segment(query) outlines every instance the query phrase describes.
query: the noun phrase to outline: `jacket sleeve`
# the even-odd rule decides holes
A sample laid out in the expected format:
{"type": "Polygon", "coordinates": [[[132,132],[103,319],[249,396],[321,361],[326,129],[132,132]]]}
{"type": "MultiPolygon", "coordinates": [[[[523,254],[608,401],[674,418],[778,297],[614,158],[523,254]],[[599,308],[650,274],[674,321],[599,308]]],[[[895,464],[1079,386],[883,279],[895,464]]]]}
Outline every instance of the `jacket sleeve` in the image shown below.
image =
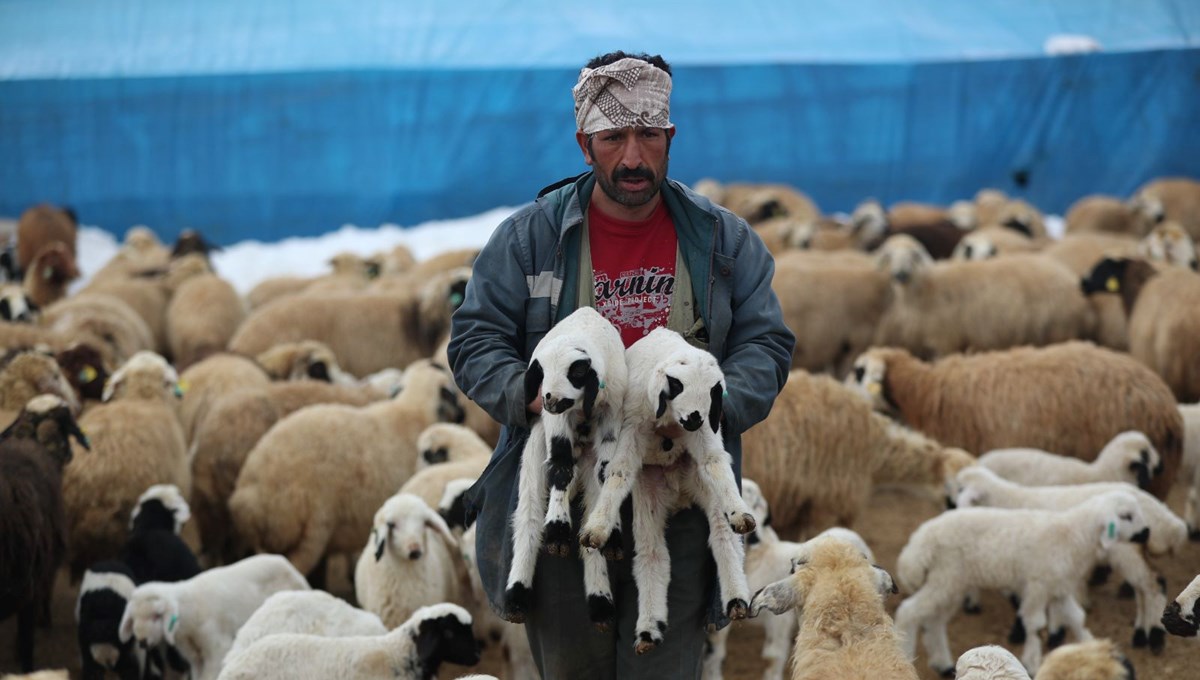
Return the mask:
{"type": "Polygon", "coordinates": [[[528,427],[523,378],[527,361],[521,355],[524,344],[528,278],[533,267],[527,240],[522,232],[527,226],[514,215],[500,225],[477,257],[466,289],[463,303],[452,317],[448,356],[456,382],[466,395],[502,425],[528,427]]]}
{"type": "Polygon", "coordinates": [[[779,302],[771,286],[774,270],[774,260],[757,234],[743,224],[745,238],[736,255],[731,302],[732,316],[722,368],[725,374],[728,396],[724,405],[725,422],[732,434],[740,434],[767,417],[775,399],[787,380],[795,338],[784,323],[779,302]]]}

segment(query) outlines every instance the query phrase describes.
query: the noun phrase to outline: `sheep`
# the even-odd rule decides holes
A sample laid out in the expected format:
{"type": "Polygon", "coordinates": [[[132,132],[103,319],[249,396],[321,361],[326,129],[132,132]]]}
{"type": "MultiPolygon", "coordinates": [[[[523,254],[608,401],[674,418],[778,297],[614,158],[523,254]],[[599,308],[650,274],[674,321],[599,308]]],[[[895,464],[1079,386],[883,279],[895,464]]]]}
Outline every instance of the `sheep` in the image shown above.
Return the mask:
{"type": "MultiPolygon", "coordinates": [[[[1110,640],[1096,639],[1060,647],[1046,656],[1034,680],[1135,680],[1134,670],[1130,662],[1110,640]]],[[[1020,662],[1007,650],[996,645],[988,645],[970,650],[959,657],[956,667],[956,680],[1030,680],[1030,676],[1020,662]]]]}
{"type": "Polygon", "coordinates": [[[71,345],[71,339],[58,332],[43,327],[21,322],[16,323],[0,320],[0,354],[11,350],[24,349],[32,347],[52,351],[71,345]]]}
{"type": "Polygon", "coordinates": [[[884,348],[869,350],[856,363],[857,388],[876,395],[908,425],[949,446],[980,452],[1009,447],[1038,448],[1089,461],[1118,433],[1134,429],[1146,435],[1160,455],[1164,471],[1153,478],[1149,491],[1164,499],[1180,467],[1183,437],[1182,421],[1171,392],[1159,377],[1135,359],[1079,341],[1041,348],[1025,348],[946,358],[929,365],[900,349],[884,348]]]}
{"type": "Polygon", "coordinates": [[[1028,237],[1011,229],[1000,227],[986,227],[965,235],[955,248],[951,259],[968,261],[989,259],[997,256],[1015,253],[1030,253],[1038,250],[1038,245],[1028,237]]]}
{"type": "Polygon", "coordinates": [[[1188,525],[1193,540],[1200,540],[1200,404],[1187,404],[1177,406],[1184,423],[1185,437],[1183,470],[1190,482],[1183,516],[1188,525]]]}
{"type": "Polygon", "coordinates": [[[1130,202],[1131,207],[1148,222],[1157,223],[1166,220],[1178,222],[1191,236],[1194,240],[1200,240],[1200,181],[1187,178],[1162,178],[1147,183],[1137,190],[1130,202]]]}
{"type": "MultiPolygon", "coordinates": [[[[938,357],[960,352],[992,350],[1022,345],[1046,345],[1090,336],[1094,317],[1075,277],[1059,263],[1036,254],[1015,254],[1007,257],[973,262],[950,261],[936,264],[917,256],[915,267],[894,270],[895,298],[880,320],[874,344],[903,347],[924,357],[938,357]]],[[[894,253],[888,260],[893,268],[898,266],[894,253]]]]}
{"type": "Polygon", "coordinates": [[[258,355],[254,360],[272,380],[314,379],[341,385],[351,385],[357,382],[355,378],[342,371],[333,352],[323,343],[310,340],[279,344],[258,355]]]}
{"type": "Polygon", "coordinates": [[[23,281],[23,287],[32,302],[39,307],[47,306],[66,297],[69,284],[79,277],[79,272],[73,255],[65,244],[55,242],[47,245],[38,251],[25,273],[23,281]]]}
{"type": "Polygon", "coordinates": [[[0,320],[17,323],[33,323],[41,309],[25,292],[20,286],[12,284],[0,285],[0,320]]]}
{"type": "MultiPolygon", "coordinates": [[[[1066,510],[1105,493],[1124,490],[1134,497],[1146,522],[1151,529],[1145,552],[1152,556],[1174,553],[1186,544],[1188,535],[1186,523],[1172,513],[1167,506],[1147,493],[1121,482],[1098,483],[1055,486],[1026,487],[1004,480],[985,468],[979,466],[961,470],[956,481],[958,489],[955,501],[959,507],[987,507],[1050,510],[1066,510]]],[[[1164,630],[1154,625],[1165,603],[1156,575],[1143,558],[1143,551],[1136,546],[1117,544],[1108,548],[1105,560],[1133,585],[1137,599],[1133,645],[1141,648],[1148,643],[1155,653],[1161,651],[1165,637],[1164,630]]]]}
{"type": "Polygon", "coordinates": [[[464,534],[467,527],[465,503],[465,493],[477,481],[477,477],[462,477],[451,480],[445,484],[443,494],[437,505],[438,514],[444,519],[452,531],[458,531],[464,534]]]}
{"type": "Polygon", "coordinates": [[[118,634],[120,621],[129,598],[136,586],[133,574],[127,565],[119,561],[103,561],[89,567],[83,576],[74,614],[78,625],[78,640],[82,662],[82,675],[85,680],[103,680],[106,670],[113,671],[123,680],[141,680],[144,655],[131,644],[120,642],[118,634]]]}
{"type": "Polygon", "coordinates": [[[226,656],[227,663],[232,663],[233,658],[259,640],[269,636],[288,633],[337,637],[382,635],[387,633],[388,629],[376,614],[353,606],[339,598],[320,590],[289,590],[275,593],[266,599],[263,603],[238,630],[232,646],[226,656]]]}
{"type": "Polygon", "coordinates": [[[289,297],[252,312],[230,340],[229,350],[247,356],[256,356],[278,343],[309,339],[324,342],[333,351],[342,367],[355,376],[362,376],[388,367],[405,366],[418,359],[430,356],[448,329],[450,314],[461,304],[469,269],[456,269],[441,274],[417,287],[386,293],[329,294],[310,297],[289,297]]]}
{"type": "Polygon", "coordinates": [[[875,250],[890,237],[904,235],[917,241],[935,259],[948,259],[965,233],[950,220],[947,214],[939,208],[911,203],[899,203],[886,213],[876,199],[868,199],[857,206],[850,219],[852,231],[863,250],[875,250]]]}
{"type": "Polygon", "coordinates": [[[303,573],[312,573],[327,553],[350,553],[358,550],[376,509],[412,474],[416,460],[415,440],[421,430],[444,416],[455,391],[450,373],[431,364],[416,364],[406,371],[406,388],[395,398],[360,408],[331,404],[316,405],[287,416],[261,438],[246,458],[228,505],[236,532],[256,550],[282,553],[303,573]]]}
{"type": "Polygon", "coordinates": [[[400,626],[383,636],[326,637],[288,633],[268,636],[248,647],[235,658],[230,658],[219,680],[289,680],[300,677],[351,677],[361,680],[429,680],[436,677],[442,662],[470,666],[480,662],[479,648],[472,631],[470,614],[460,606],[446,603],[421,608],[400,626]]]}
{"type": "Polygon", "coordinates": [[[750,604],[751,615],[756,615],[766,609],[778,615],[799,607],[803,614],[793,650],[792,680],[843,680],[880,678],[917,680],[917,674],[909,654],[905,654],[883,602],[887,595],[895,592],[895,584],[887,571],[875,566],[853,545],[836,539],[823,539],[814,546],[808,559],[798,564],[793,574],[766,587],[756,593],[750,604]]]}
{"type": "Polygon", "coordinates": [[[1181,402],[1200,401],[1200,318],[1194,312],[1200,304],[1200,274],[1188,270],[1173,267],[1159,273],[1145,260],[1105,258],[1082,281],[1082,289],[1087,294],[1106,293],[1119,294],[1129,321],[1130,353],[1160,375],[1181,402]]]}
{"type": "Polygon", "coordinates": [[[1161,621],[1167,632],[1177,636],[1195,639],[1200,625],[1200,576],[1196,576],[1175,599],[1166,605],[1161,617],[1161,621]]]}
{"type": "Polygon", "coordinates": [[[100,352],[89,344],[80,342],[72,345],[56,353],[54,357],[65,377],[72,387],[81,404],[87,401],[101,401],[104,386],[111,375],[100,352]]]}
{"type": "MultiPolygon", "coordinates": [[[[237,292],[229,282],[213,274],[203,274],[191,278],[181,284],[172,297],[166,311],[166,323],[167,339],[172,356],[180,369],[185,369],[194,363],[210,355],[224,350],[247,314],[245,306],[237,292]]],[[[190,255],[186,257],[201,257],[198,255],[190,255]]]]}
{"type": "Polygon", "coordinates": [[[457,540],[439,514],[420,498],[408,493],[400,492],[388,499],[375,514],[369,539],[358,560],[354,574],[355,596],[363,608],[378,615],[387,629],[393,629],[402,624],[418,608],[441,602],[451,602],[470,607],[472,603],[473,594],[457,540]]]}
{"type": "Polygon", "coordinates": [[[1013,654],[1006,649],[997,645],[988,645],[971,649],[961,655],[956,662],[954,677],[958,680],[1031,680],[1022,663],[1013,654]]]}
{"type": "MultiPolygon", "coordinates": [[[[632,344],[625,353],[629,382],[623,406],[622,424],[611,459],[598,454],[597,477],[603,477],[599,493],[578,536],[581,546],[605,550],[619,538],[620,505],[633,490],[634,579],[638,590],[638,615],[635,627],[635,651],[641,655],[661,644],[668,623],[667,594],[670,576],[670,559],[664,532],[669,516],[693,503],[701,507],[709,523],[709,545],[716,563],[722,609],[731,620],[746,617],[749,592],[743,567],[744,551],[742,540],[735,534],[747,534],[755,528],[754,516],[738,492],[730,454],[725,451],[721,434],[722,403],[725,393],[725,378],[714,356],[690,344],[677,332],[661,326],[632,344]],[[679,426],[684,433],[675,440],[657,434],[658,429],[679,426]]],[[[600,429],[601,442],[610,435],[600,429]]]]}
{"type": "Polygon", "coordinates": [[[409,493],[419,497],[432,507],[438,507],[450,483],[463,478],[478,479],[489,462],[488,458],[477,457],[468,460],[438,464],[418,469],[400,488],[400,492],[409,493]]]}
{"type": "Polygon", "coordinates": [[[0,676],[0,680],[70,680],[70,676],[66,670],[44,670],[27,674],[19,675],[5,674],[4,676],[0,676]]]}
{"type": "MultiPolygon", "coordinates": [[[[1098,263],[1106,257],[1136,256],[1139,243],[1128,237],[1097,233],[1068,233],[1060,240],[1048,246],[1041,252],[1065,265],[1077,276],[1083,277],[1098,263]]],[[[1106,296],[1088,296],[1088,302],[1096,316],[1094,338],[1097,343],[1115,350],[1128,351],[1129,342],[1126,315],[1119,300],[1106,296]]]]}
{"type": "Polygon", "coordinates": [[[417,462],[417,471],[442,463],[454,463],[479,459],[484,459],[485,465],[492,453],[492,448],[475,432],[464,426],[451,423],[435,423],[424,430],[418,438],[417,445],[420,455],[417,462]]]}
{"type": "Polygon", "coordinates": [[[240,389],[267,387],[271,379],[256,362],[234,354],[216,354],[193,364],[181,373],[180,380],[183,391],[178,415],[187,442],[194,442],[197,427],[214,404],[224,396],[240,389]]]}
{"type": "Polygon", "coordinates": [[[997,449],[985,453],[978,459],[978,463],[1005,479],[1027,486],[1049,486],[1111,481],[1129,483],[1145,489],[1150,485],[1152,477],[1162,469],[1161,458],[1151,442],[1141,432],[1129,431],[1117,435],[1102,448],[1091,463],[1041,450],[1024,448],[997,449]]]}
{"type": "Polygon", "coordinates": [[[126,278],[148,272],[164,270],[170,262],[170,252],[160,241],[153,231],[143,225],[137,225],[126,231],[121,249],[92,276],[92,281],[126,278]]]}
{"type": "Polygon", "coordinates": [[[118,558],[132,570],[136,582],[160,581],[173,582],[191,578],[200,572],[198,561],[190,548],[179,535],[190,514],[189,506],[178,488],[170,484],[152,485],[139,499],[130,517],[129,536],[118,558]]]}
{"type": "Polygon", "coordinates": [[[832,526],[852,526],[865,507],[875,484],[894,482],[935,486],[939,501],[944,486],[962,468],[974,462],[974,458],[964,451],[943,448],[936,442],[903,430],[877,414],[851,390],[827,377],[792,371],[768,418],[743,434],[743,474],[758,481],[771,507],[773,524],[782,537],[791,540],[810,537],[832,526]]]}
{"type": "Polygon", "coordinates": [[[40,395],[30,400],[14,422],[0,434],[0,553],[0,585],[0,621],[17,614],[17,655],[23,672],[33,671],[34,661],[34,626],[38,615],[49,610],[55,575],[65,555],[67,537],[62,494],[62,472],[74,458],[67,437],[75,437],[85,449],[88,444],[64,401],[53,395],[40,395]]]}
{"type": "Polygon", "coordinates": [[[1200,269],[1200,261],[1197,257],[1195,244],[1192,238],[1177,222],[1165,222],[1157,226],[1138,243],[1138,255],[1155,262],[1186,268],[1196,271],[1200,269]]]}
{"type": "Polygon", "coordinates": [[[94,453],[77,461],[64,475],[63,491],[70,536],[69,562],[73,581],[77,581],[88,564],[114,556],[127,539],[126,522],[142,493],[154,484],[173,483],[186,495],[190,488],[190,469],[183,433],[174,411],[178,387],[178,376],[163,358],[151,352],[137,353],[112,375],[102,397],[105,402],[87,411],[80,420],[80,425],[91,437],[94,453]]]}
{"type": "Polygon", "coordinates": [[[784,216],[795,219],[808,220],[816,218],[821,214],[812,199],[803,193],[789,186],[781,184],[753,183],[730,183],[723,186],[714,182],[710,186],[710,190],[720,195],[714,201],[746,220],[751,226],[773,217],[784,216]]]}
{"type": "Polygon", "coordinates": [[[1157,221],[1149,219],[1137,209],[1115,197],[1100,195],[1090,195],[1078,199],[1068,210],[1065,217],[1065,228],[1068,235],[1080,233],[1098,233],[1123,235],[1139,238],[1147,233],[1157,221]]]}
{"type": "Polygon", "coordinates": [[[954,662],[946,640],[946,625],[969,590],[980,588],[1006,589],[1020,596],[1019,620],[1028,633],[1021,660],[1030,671],[1039,668],[1042,652],[1039,632],[1046,624],[1046,610],[1049,605],[1061,612],[1072,629],[1090,638],[1083,625],[1085,614],[1073,597],[1074,588],[1091,569],[1100,552],[1119,542],[1146,542],[1150,532],[1139,503],[1129,491],[1112,491],[1060,512],[971,508],[944,513],[922,524],[912,535],[898,558],[897,578],[904,591],[912,594],[898,608],[895,621],[909,659],[915,655],[918,630],[924,631],[928,663],[937,673],[952,673],[954,662]]]}
{"type": "Polygon", "coordinates": [[[65,337],[88,342],[103,354],[105,362],[110,365],[120,365],[139,351],[150,350],[155,346],[152,332],[146,324],[128,304],[112,296],[98,293],[82,293],[62,300],[43,309],[42,326],[65,337]]]}
{"type": "Polygon", "coordinates": [[[859,253],[859,242],[848,226],[830,218],[819,218],[802,220],[785,216],[771,218],[755,225],[754,229],[772,254],[778,256],[791,249],[798,249],[828,252],[859,253]]]}
{"type": "Polygon", "coordinates": [[[69,382],[52,356],[30,350],[7,352],[0,359],[0,427],[9,424],[31,399],[41,394],[52,394],[64,400],[75,415],[80,412],[80,404],[69,382]]]}
{"type": "Polygon", "coordinates": [[[70,208],[60,207],[47,204],[39,204],[26,209],[19,218],[17,229],[17,268],[22,272],[28,271],[36,255],[48,245],[56,242],[64,245],[73,262],[76,256],[77,222],[75,214],[70,208]]]}
{"type": "Polygon", "coordinates": [[[269,596],[280,591],[309,589],[302,575],[280,555],[255,555],[228,566],[210,569],[187,580],[173,583],[153,582],[140,585],[131,594],[119,627],[119,638],[123,644],[134,638],[140,645],[157,646],[164,641],[175,648],[191,668],[192,677],[198,680],[212,680],[217,677],[226,654],[232,645],[237,631],[269,596]]]}

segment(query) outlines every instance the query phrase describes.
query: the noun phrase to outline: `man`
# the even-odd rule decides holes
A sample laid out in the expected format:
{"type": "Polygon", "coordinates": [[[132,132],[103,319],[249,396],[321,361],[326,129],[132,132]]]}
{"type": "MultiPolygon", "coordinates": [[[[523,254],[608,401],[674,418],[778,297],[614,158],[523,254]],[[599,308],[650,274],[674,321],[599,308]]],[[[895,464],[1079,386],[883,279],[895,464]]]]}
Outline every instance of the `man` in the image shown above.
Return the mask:
{"type": "MultiPolygon", "coordinates": [[[[614,52],[593,59],[582,71],[574,92],[578,145],[591,171],[549,187],[500,225],[476,261],[463,304],[453,317],[449,356],[458,385],[505,427],[490,465],[468,495],[468,512],[478,512],[477,547],[480,573],[492,607],[503,614],[505,585],[512,552],[509,519],[516,505],[519,461],[530,423],[540,411],[540,400],[526,403],[523,376],[533,348],[551,326],[582,305],[592,305],[618,328],[627,347],[655,327],[667,325],[717,357],[726,376],[724,439],[740,478],[740,433],[765,417],[786,380],[794,338],[785,326],[770,283],[774,264],[762,243],[745,222],[667,177],[669,150],[675,130],[669,119],[670,68],[661,57],[614,52]]],[[[642,656],[635,655],[633,635],[637,605],[629,558],[609,564],[617,615],[615,631],[601,632],[590,626],[579,559],[542,555],[538,561],[526,631],[543,678],[699,678],[707,623],[720,626],[728,623],[713,597],[715,570],[707,547],[708,523],[695,506],[671,517],[667,531],[671,563],[668,630],[661,646],[642,656]]],[[[632,556],[631,532],[623,532],[626,556],[632,556]]],[[[623,513],[623,526],[631,526],[628,501],[623,513]]]]}

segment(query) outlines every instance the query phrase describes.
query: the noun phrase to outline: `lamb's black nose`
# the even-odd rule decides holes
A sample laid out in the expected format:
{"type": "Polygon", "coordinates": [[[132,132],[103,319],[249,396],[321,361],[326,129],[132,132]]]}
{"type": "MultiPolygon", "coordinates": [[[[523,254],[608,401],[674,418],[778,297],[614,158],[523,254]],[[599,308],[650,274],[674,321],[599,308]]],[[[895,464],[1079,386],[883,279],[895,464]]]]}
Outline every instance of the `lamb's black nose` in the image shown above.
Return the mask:
{"type": "Polygon", "coordinates": [[[689,432],[693,432],[699,429],[703,424],[703,419],[699,412],[694,412],[685,419],[681,421],[682,426],[689,432]]]}
{"type": "Polygon", "coordinates": [[[1135,543],[1143,544],[1147,543],[1150,535],[1150,529],[1151,528],[1147,527],[1133,536],[1131,541],[1135,543]]]}

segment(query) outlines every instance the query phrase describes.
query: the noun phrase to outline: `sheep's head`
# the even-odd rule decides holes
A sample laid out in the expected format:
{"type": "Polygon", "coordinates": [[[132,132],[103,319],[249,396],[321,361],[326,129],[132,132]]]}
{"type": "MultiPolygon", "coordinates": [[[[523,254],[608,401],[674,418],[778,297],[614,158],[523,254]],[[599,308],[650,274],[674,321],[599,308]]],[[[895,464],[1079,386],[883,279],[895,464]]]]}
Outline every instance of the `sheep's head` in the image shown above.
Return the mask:
{"type": "Polygon", "coordinates": [[[109,379],[101,399],[106,402],[116,399],[176,399],[182,396],[177,372],[163,357],[151,351],[139,351],[117,370],[109,379]]]}
{"type": "Polygon", "coordinates": [[[852,213],[850,219],[851,229],[860,244],[867,244],[875,242],[887,233],[889,226],[887,215],[879,201],[872,199],[867,199],[859,204],[852,213]]]}
{"type": "Polygon", "coordinates": [[[1144,225],[1157,225],[1166,219],[1166,213],[1164,204],[1161,199],[1152,193],[1142,190],[1125,204],[1144,225]]]}
{"type": "Polygon", "coordinates": [[[55,358],[70,383],[80,398],[84,400],[89,399],[98,401],[102,398],[104,386],[110,376],[102,354],[89,343],[77,343],[71,347],[58,353],[55,358]]]}
{"type": "Polygon", "coordinates": [[[33,323],[37,317],[40,308],[25,292],[20,286],[13,284],[6,284],[0,288],[0,320],[18,323],[33,323]]]}
{"type": "Polygon", "coordinates": [[[759,543],[762,539],[759,533],[771,526],[771,518],[768,503],[758,484],[751,479],[743,478],[741,493],[742,497],[755,519],[756,529],[747,536],[747,543],[752,544],[759,543]]]}
{"type": "Polygon", "coordinates": [[[861,536],[852,530],[841,527],[832,527],[824,531],[805,542],[797,544],[791,556],[791,573],[795,573],[798,568],[812,559],[813,551],[822,541],[834,540],[845,543],[853,547],[870,563],[874,563],[875,559],[874,554],[861,536]]]}
{"type": "Polygon", "coordinates": [[[894,407],[889,397],[886,383],[887,365],[887,355],[881,350],[869,350],[861,355],[856,359],[851,372],[846,376],[844,384],[865,399],[875,411],[885,413],[893,411],[894,407]]]}
{"type": "Polygon", "coordinates": [[[960,656],[955,667],[957,677],[969,677],[992,678],[1029,678],[1028,674],[1022,663],[1010,652],[1006,649],[997,645],[989,645],[969,650],[960,656]]]}
{"type": "Polygon", "coordinates": [[[872,564],[857,546],[834,535],[810,540],[807,559],[795,563],[792,575],[767,586],[753,596],[750,606],[750,617],[757,616],[764,608],[776,614],[782,614],[802,605],[807,597],[820,597],[823,593],[836,592],[838,598],[863,597],[877,597],[881,608],[886,595],[898,592],[893,579],[885,570],[872,564]]]}
{"type": "Polygon", "coordinates": [[[1038,670],[1038,675],[1045,677],[1054,677],[1065,678],[1069,677],[1086,678],[1090,680],[1136,680],[1136,675],[1133,665],[1112,640],[1106,639],[1094,639],[1058,647],[1046,656],[1038,670]]]}
{"type": "Polygon", "coordinates": [[[460,460],[473,454],[490,455],[491,448],[472,429],[457,424],[440,422],[429,426],[418,436],[417,447],[420,454],[417,465],[418,469],[454,460],[460,460]]]}
{"type": "Polygon", "coordinates": [[[964,231],[970,231],[975,229],[978,225],[977,209],[974,203],[970,201],[960,200],[951,204],[947,210],[947,214],[948,218],[955,226],[964,231]]]}
{"type": "Polygon", "coordinates": [[[79,401],[72,386],[53,357],[39,351],[26,349],[12,351],[0,357],[0,408],[13,411],[20,410],[33,398],[42,394],[54,394],[67,403],[72,413],[78,413],[80,409],[79,401]]]}
{"type": "Polygon", "coordinates": [[[196,277],[212,273],[212,269],[206,255],[199,253],[189,253],[178,256],[170,262],[163,279],[165,287],[171,291],[175,291],[185,282],[196,277]]]}
{"type": "Polygon", "coordinates": [[[896,282],[903,285],[908,283],[933,264],[933,259],[923,245],[915,239],[905,234],[898,234],[888,238],[876,252],[876,265],[879,270],[887,273],[896,282]]]}
{"type": "Polygon", "coordinates": [[[480,660],[480,647],[472,628],[472,618],[466,610],[456,605],[443,603],[418,609],[398,630],[402,630],[414,640],[416,653],[426,677],[435,677],[442,662],[468,666],[474,666],[480,660]]]}
{"type": "Polygon", "coordinates": [[[1198,262],[1195,244],[1190,235],[1176,222],[1165,222],[1155,227],[1138,245],[1138,254],[1149,259],[1166,263],[1174,266],[1196,270],[1200,267],[1198,262]]]}
{"type": "Polygon", "coordinates": [[[1037,238],[1045,234],[1044,219],[1041,212],[1025,201],[1017,199],[1006,201],[998,212],[996,219],[998,225],[1015,231],[1031,238],[1037,238]]]}
{"type": "Polygon", "coordinates": [[[179,235],[171,252],[171,258],[175,259],[190,254],[199,254],[207,261],[211,252],[221,250],[221,247],[207,242],[200,233],[192,229],[184,229],[179,235]]]}
{"type": "Polygon", "coordinates": [[[408,493],[400,493],[388,499],[375,515],[371,535],[371,548],[375,561],[381,560],[385,553],[390,553],[394,558],[414,561],[423,557],[428,551],[426,543],[426,531],[433,531],[445,541],[449,549],[458,545],[444,519],[419,497],[408,493]]]}
{"type": "Polygon", "coordinates": [[[40,445],[53,457],[60,466],[68,463],[73,457],[68,437],[74,437],[78,443],[86,449],[90,449],[90,443],[79,427],[68,404],[57,395],[43,394],[31,399],[22,410],[14,422],[0,434],[0,442],[10,439],[20,439],[36,441],[40,445]]]}
{"type": "Polygon", "coordinates": [[[981,465],[973,465],[964,468],[958,472],[953,481],[947,485],[949,497],[953,499],[952,505],[959,508],[980,507],[986,507],[990,505],[990,496],[997,490],[1003,491],[1007,487],[1012,487],[1012,483],[1000,477],[991,470],[981,465]]]}
{"type": "Polygon", "coordinates": [[[179,488],[172,484],[157,484],[148,488],[140,497],[131,514],[130,529],[158,529],[171,531],[178,535],[184,525],[190,518],[190,508],[179,488]]]}
{"type": "Polygon", "coordinates": [[[358,277],[365,279],[375,278],[369,275],[369,267],[367,258],[357,254],[348,252],[344,252],[333,255],[326,263],[331,267],[333,275],[358,277]]]}
{"type": "Polygon", "coordinates": [[[525,373],[524,380],[526,403],[532,402],[540,394],[544,411],[551,414],[563,414],[575,407],[580,408],[585,419],[590,418],[604,383],[602,376],[604,372],[603,357],[591,355],[583,344],[568,336],[559,336],[539,344],[525,373]]]}
{"type": "Polygon", "coordinates": [[[1149,541],[1150,529],[1146,521],[1137,497],[1127,491],[1112,491],[1093,498],[1086,504],[1102,510],[1099,514],[1101,519],[1098,529],[1102,548],[1106,549],[1119,542],[1130,542],[1144,544],[1149,541]]]}
{"type": "Polygon", "coordinates": [[[971,234],[964,237],[956,246],[952,256],[953,259],[964,261],[976,261],[994,258],[998,255],[998,250],[989,237],[985,234],[971,234]]]}
{"type": "Polygon", "coordinates": [[[176,598],[162,587],[167,584],[150,583],[138,587],[129,599],[118,630],[119,639],[123,644],[134,638],[142,648],[153,648],[165,641],[169,644],[174,644],[181,613],[176,598]]]}
{"type": "Polygon", "coordinates": [[[1162,616],[1162,622],[1167,631],[1176,636],[1196,638],[1200,628],[1200,577],[1197,577],[1178,597],[1167,605],[1162,616]]]}
{"type": "Polygon", "coordinates": [[[1160,454],[1147,437],[1139,431],[1129,431],[1116,435],[1104,448],[1098,457],[1109,465],[1129,471],[1130,475],[1128,480],[1144,490],[1150,485],[1154,476],[1162,472],[1163,466],[1160,454]]]}
{"type": "Polygon", "coordinates": [[[122,250],[134,253],[146,254],[150,254],[163,247],[163,245],[154,232],[144,225],[137,225],[127,230],[124,237],[122,250]]]}
{"type": "Polygon", "coordinates": [[[432,353],[448,330],[451,316],[462,304],[465,299],[467,284],[471,275],[471,267],[457,267],[450,270],[442,272],[434,276],[420,288],[418,299],[418,326],[423,346],[427,348],[427,353],[432,353]]]}
{"type": "Polygon", "coordinates": [[[336,357],[331,349],[323,343],[313,340],[278,344],[257,356],[255,360],[273,380],[287,380],[310,379],[342,384],[353,381],[340,368],[336,357]]]}
{"type": "Polygon", "coordinates": [[[813,220],[803,221],[791,219],[783,219],[776,227],[782,235],[784,243],[788,248],[806,250],[811,248],[818,226],[813,220]]]}
{"type": "Polygon", "coordinates": [[[655,419],[659,425],[678,424],[691,433],[697,431],[707,422],[714,433],[719,431],[726,388],[724,376],[715,357],[705,351],[683,344],[680,351],[674,352],[654,368],[652,378],[648,383],[649,399],[656,404],[655,419]]]}

